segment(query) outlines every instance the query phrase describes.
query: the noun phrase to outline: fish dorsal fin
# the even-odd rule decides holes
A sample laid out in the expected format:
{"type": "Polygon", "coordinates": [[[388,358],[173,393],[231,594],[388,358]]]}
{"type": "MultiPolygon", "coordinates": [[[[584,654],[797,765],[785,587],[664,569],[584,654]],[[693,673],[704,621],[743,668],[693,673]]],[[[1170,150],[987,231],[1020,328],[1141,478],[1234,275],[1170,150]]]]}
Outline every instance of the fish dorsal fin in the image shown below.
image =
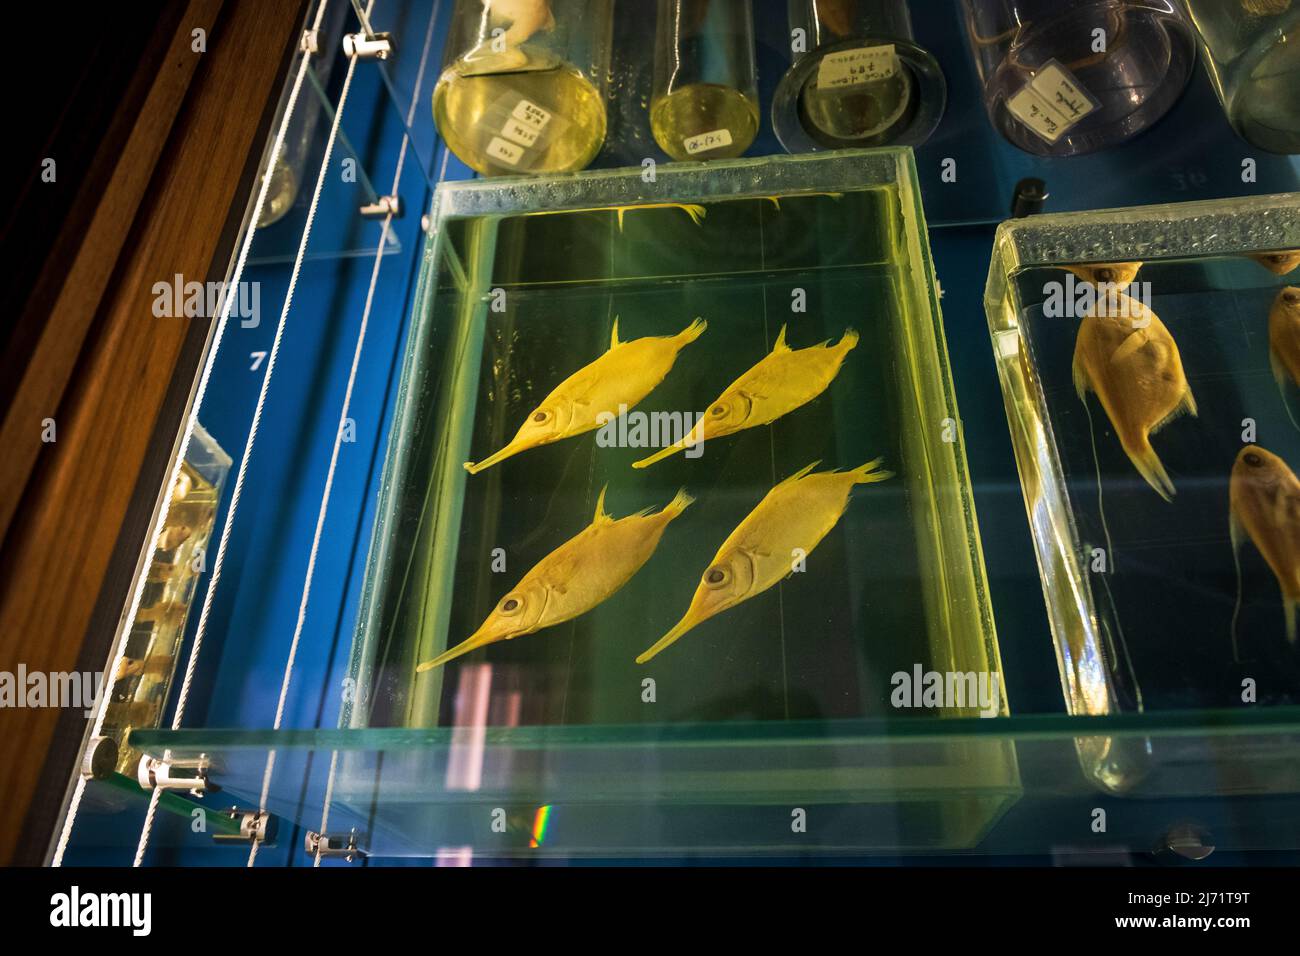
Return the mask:
{"type": "Polygon", "coordinates": [[[604,505],[608,484],[606,484],[601,490],[598,496],[592,523],[595,525],[612,522],[614,520],[605,510],[604,505]]]}
{"type": "Polygon", "coordinates": [[[611,350],[617,347],[621,344],[618,335],[618,316],[616,316],[614,320],[611,334],[610,347],[611,350]]]}
{"type": "Polygon", "coordinates": [[[790,347],[786,343],[786,325],[782,324],[777,339],[772,351],[774,354],[791,351],[790,347]]]}
{"type": "Polygon", "coordinates": [[[817,465],[821,463],[821,459],[813,462],[781,481],[776,487],[779,488],[791,484],[808,475],[817,465]]]}

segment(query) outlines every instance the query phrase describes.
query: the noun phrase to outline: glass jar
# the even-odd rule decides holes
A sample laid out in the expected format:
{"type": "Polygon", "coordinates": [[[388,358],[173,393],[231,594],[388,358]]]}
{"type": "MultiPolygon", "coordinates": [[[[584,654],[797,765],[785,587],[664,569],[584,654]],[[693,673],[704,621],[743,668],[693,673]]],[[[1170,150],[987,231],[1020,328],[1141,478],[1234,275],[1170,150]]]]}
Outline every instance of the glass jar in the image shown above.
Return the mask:
{"type": "Polygon", "coordinates": [[[835,148],[881,145],[918,145],[928,138],[943,115],[947,87],[935,57],[914,42],[906,0],[789,0],[788,9],[791,43],[795,61],[779,84],[771,107],[774,130],[789,153],[835,148]]]}
{"type": "Polygon", "coordinates": [[[1174,104],[1188,82],[1195,59],[1195,44],[1191,28],[1177,0],[1088,0],[1066,4],[1056,0],[963,0],[968,38],[979,71],[985,103],[993,124],[1010,142],[1029,153],[1064,157],[1099,150],[1125,141],[1158,121],[1174,104]]]}
{"type": "Polygon", "coordinates": [[[1192,23],[1198,32],[1209,75],[1234,129],[1251,144],[1276,153],[1300,153],[1300,4],[1290,0],[1187,0],[1192,23]]]}
{"type": "Polygon", "coordinates": [[[608,82],[613,0],[457,0],[449,27],[443,70],[433,93],[433,110],[438,129],[451,150],[470,167],[483,174],[551,173],[579,170],[589,164],[603,145],[606,129],[605,91],[608,82]]]}
{"type": "Polygon", "coordinates": [[[759,119],[754,26],[750,0],[659,0],[656,26],[654,88],[651,109],[651,124],[656,142],[671,157],[678,160],[732,157],[741,155],[757,136],[759,119]]]}

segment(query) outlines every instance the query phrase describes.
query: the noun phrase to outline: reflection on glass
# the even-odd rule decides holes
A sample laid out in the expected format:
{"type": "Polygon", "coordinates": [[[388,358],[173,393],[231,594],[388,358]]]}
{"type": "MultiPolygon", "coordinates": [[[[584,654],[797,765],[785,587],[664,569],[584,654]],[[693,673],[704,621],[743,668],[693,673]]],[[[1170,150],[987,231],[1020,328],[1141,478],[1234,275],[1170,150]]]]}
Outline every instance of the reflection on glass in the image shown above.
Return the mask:
{"type": "Polygon", "coordinates": [[[158,727],[175,670],[195,585],[206,564],[205,552],[214,523],[222,485],[231,460],[201,426],[196,427],[173,492],[166,520],[149,566],[141,600],[122,658],[113,679],[111,696],[105,719],[105,734],[119,739],[118,771],[133,776],[141,754],[121,743],[133,728],[158,727]]]}

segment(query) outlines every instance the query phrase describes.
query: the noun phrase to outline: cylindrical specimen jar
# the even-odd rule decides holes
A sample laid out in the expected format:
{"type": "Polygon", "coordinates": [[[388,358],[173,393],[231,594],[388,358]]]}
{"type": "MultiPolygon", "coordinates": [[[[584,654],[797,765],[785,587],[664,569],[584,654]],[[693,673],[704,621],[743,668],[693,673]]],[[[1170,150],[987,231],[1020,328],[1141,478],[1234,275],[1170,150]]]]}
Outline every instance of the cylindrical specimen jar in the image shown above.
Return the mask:
{"type": "Polygon", "coordinates": [[[651,126],[657,144],[676,160],[733,157],[742,154],[757,135],[759,116],[754,27],[750,0],[658,0],[655,43],[654,88],[651,105],[651,126]]]}
{"type": "Polygon", "coordinates": [[[1193,23],[1199,34],[1207,69],[1231,124],[1244,139],[1261,148],[1280,153],[1300,153],[1300,0],[1186,0],[1193,23]]]}
{"type": "Polygon", "coordinates": [[[789,0],[788,11],[793,64],[779,83],[772,105],[773,127],[783,146],[791,153],[822,149],[882,145],[918,145],[927,139],[941,119],[946,101],[946,82],[934,56],[914,42],[906,0],[789,0]]]}
{"type": "Polygon", "coordinates": [[[979,71],[986,108],[995,127],[1013,144],[1035,155],[1068,156],[1094,151],[1123,142],[1157,122],[1176,101],[1186,85],[1196,60],[1194,35],[1178,0],[963,0],[968,38],[979,71]]]}
{"type": "Polygon", "coordinates": [[[456,0],[444,54],[444,67],[433,94],[433,112],[438,129],[451,150],[470,167],[485,174],[551,173],[578,170],[589,164],[601,148],[606,130],[605,90],[608,82],[613,0],[456,0]]]}
{"type": "Polygon", "coordinates": [[[298,198],[304,181],[315,179],[317,170],[308,170],[306,166],[324,112],[321,98],[317,91],[327,89],[331,73],[351,12],[347,4],[338,3],[328,6],[317,37],[317,52],[312,61],[314,80],[304,87],[298,99],[285,136],[282,149],[269,173],[271,182],[257,226],[261,228],[278,222],[292,209],[298,198]]]}

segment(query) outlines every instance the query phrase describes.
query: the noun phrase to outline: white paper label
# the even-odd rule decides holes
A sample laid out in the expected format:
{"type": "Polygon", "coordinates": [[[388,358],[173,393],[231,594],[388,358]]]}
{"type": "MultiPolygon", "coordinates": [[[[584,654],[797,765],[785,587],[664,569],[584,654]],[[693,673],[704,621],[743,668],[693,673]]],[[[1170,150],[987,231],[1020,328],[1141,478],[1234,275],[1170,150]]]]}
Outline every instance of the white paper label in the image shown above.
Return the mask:
{"type": "Polygon", "coordinates": [[[540,132],[552,118],[552,114],[548,111],[526,99],[520,99],[511,112],[513,118],[530,126],[540,132]]]}
{"type": "Polygon", "coordinates": [[[1053,144],[1068,130],[1089,114],[1097,109],[1098,105],[1082,87],[1069,71],[1052,60],[1007,101],[1009,111],[1039,137],[1053,144]]]}
{"type": "Polygon", "coordinates": [[[823,57],[819,67],[817,85],[820,89],[849,87],[894,76],[897,71],[897,58],[892,44],[866,47],[832,53],[823,57]]]}
{"type": "Polygon", "coordinates": [[[493,137],[489,143],[486,151],[488,155],[511,166],[517,165],[523,157],[524,153],[523,148],[500,137],[493,137]]]}
{"type": "Polygon", "coordinates": [[[541,135],[541,131],[533,126],[512,116],[506,120],[500,131],[501,135],[507,139],[524,147],[534,146],[541,135]]]}
{"type": "Polygon", "coordinates": [[[729,130],[723,128],[685,138],[683,142],[686,152],[691,155],[731,145],[733,140],[729,130]]]}

